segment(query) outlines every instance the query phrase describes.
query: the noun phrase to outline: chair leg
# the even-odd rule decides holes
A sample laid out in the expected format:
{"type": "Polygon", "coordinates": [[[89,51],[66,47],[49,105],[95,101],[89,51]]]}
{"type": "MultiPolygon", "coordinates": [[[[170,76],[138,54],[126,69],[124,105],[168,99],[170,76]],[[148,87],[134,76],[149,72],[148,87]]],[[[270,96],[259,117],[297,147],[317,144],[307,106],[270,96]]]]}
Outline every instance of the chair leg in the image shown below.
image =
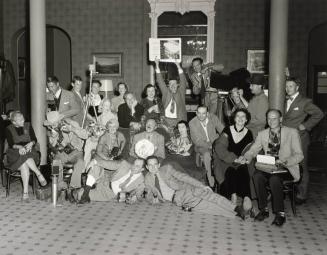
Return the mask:
{"type": "Polygon", "coordinates": [[[7,176],[6,180],[7,178],[6,191],[6,197],[8,197],[10,192],[10,181],[11,177],[10,173],[6,171],[6,176],[7,176]]]}
{"type": "Polygon", "coordinates": [[[293,215],[296,216],[297,216],[296,205],[295,201],[296,197],[295,186],[293,183],[292,190],[292,196],[293,210],[293,215]]]}
{"type": "Polygon", "coordinates": [[[32,190],[34,196],[35,193],[35,173],[33,172],[31,173],[32,185],[32,190]]]}

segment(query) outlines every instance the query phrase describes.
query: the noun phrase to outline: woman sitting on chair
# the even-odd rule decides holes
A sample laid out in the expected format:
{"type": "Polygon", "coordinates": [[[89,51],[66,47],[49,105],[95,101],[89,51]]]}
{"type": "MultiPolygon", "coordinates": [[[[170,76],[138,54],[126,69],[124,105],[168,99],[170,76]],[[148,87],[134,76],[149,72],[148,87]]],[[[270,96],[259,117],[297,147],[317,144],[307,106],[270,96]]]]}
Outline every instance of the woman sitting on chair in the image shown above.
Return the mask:
{"type": "Polygon", "coordinates": [[[245,208],[250,209],[252,208],[250,185],[250,178],[247,166],[238,162],[238,158],[246,147],[249,144],[253,142],[252,132],[245,127],[250,120],[251,117],[249,112],[245,109],[236,109],[232,115],[233,125],[225,127],[220,137],[214,142],[214,174],[216,179],[221,186],[220,193],[227,198],[232,200],[235,204],[238,196],[243,199],[243,205],[246,205],[245,208]]]}
{"type": "Polygon", "coordinates": [[[41,173],[36,164],[36,162],[39,162],[39,152],[35,148],[37,141],[34,131],[30,123],[25,122],[24,116],[21,112],[17,111],[12,114],[11,122],[13,123],[7,127],[6,132],[6,136],[8,144],[7,157],[7,166],[14,171],[19,170],[21,171],[21,176],[23,184],[23,192],[22,201],[29,202],[28,187],[30,171],[31,170],[35,173],[41,185],[42,186],[46,186],[47,182],[44,177],[41,173]]]}

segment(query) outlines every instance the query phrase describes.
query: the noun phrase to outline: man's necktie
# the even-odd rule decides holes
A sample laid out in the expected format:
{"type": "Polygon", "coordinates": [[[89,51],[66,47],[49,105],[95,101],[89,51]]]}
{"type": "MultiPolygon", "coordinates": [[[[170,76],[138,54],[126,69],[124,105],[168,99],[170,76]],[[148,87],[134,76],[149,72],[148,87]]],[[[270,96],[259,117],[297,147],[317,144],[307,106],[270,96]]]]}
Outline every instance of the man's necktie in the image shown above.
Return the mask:
{"type": "Polygon", "coordinates": [[[174,97],[172,97],[170,109],[170,112],[173,113],[175,112],[176,103],[174,99],[174,97]]]}
{"type": "Polygon", "coordinates": [[[61,97],[58,98],[54,97],[54,100],[57,112],[59,110],[60,98],[61,97]]]}
{"type": "Polygon", "coordinates": [[[158,177],[159,176],[155,175],[155,186],[156,188],[159,192],[161,196],[162,197],[163,197],[160,186],[158,177]]]}
{"type": "Polygon", "coordinates": [[[204,99],[205,95],[206,88],[205,87],[203,75],[201,73],[200,78],[201,78],[200,82],[201,86],[200,91],[201,98],[204,99]]]}

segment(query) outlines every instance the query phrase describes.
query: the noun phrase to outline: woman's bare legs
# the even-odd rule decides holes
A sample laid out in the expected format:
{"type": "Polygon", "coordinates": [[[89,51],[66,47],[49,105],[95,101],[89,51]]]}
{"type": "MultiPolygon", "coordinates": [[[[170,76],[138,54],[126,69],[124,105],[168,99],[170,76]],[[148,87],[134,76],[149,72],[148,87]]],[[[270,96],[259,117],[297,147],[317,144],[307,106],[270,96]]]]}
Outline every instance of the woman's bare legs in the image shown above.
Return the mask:
{"type": "Polygon", "coordinates": [[[42,186],[45,186],[47,183],[44,177],[36,165],[36,164],[33,158],[29,158],[25,161],[24,165],[25,163],[36,175],[39,181],[42,186]]]}
{"type": "MultiPolygon", "coordinates": [[[[26,197],[28,198],[28,191],[29,180],[29,176],[30,174],[28,164],[27,166],[26,162],[22,164],[19,168],[19,169],[21,172],[21,176],[23,184],[23,193],[26,194],[27,194],[27,196],[25,196],[26,197]]],[[[24,196],[24,194],[23,197],[24,199],[24,196]]]]}

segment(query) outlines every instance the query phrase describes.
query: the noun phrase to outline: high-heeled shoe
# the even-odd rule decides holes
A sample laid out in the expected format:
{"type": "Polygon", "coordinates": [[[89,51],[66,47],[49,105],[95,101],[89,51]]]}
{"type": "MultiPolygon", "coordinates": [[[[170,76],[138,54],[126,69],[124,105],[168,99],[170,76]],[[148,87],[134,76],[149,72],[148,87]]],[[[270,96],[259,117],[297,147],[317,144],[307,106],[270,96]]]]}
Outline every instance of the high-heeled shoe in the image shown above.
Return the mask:
{"type": "Polygon", "coordinates": [[[23,193],[23,195],[21,201],[25,203],[29,203],[30,202],[29,198],[29,194],[27,193],[23,193]]]}

